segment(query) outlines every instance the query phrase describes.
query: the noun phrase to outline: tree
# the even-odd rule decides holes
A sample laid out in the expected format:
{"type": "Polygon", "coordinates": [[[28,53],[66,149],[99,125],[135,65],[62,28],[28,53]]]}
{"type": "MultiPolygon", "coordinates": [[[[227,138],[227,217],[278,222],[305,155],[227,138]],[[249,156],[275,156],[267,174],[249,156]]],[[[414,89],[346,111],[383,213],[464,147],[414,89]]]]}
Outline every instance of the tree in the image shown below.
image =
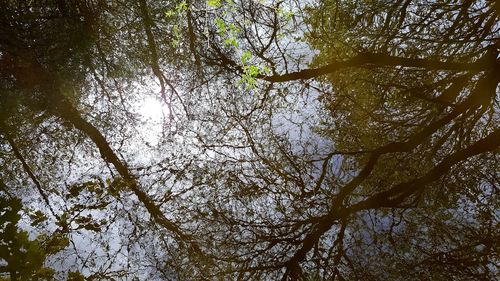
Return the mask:
{"type": "Polygon", "coordinates": [[[295,1],[92,1],[3,1],[0,17],[0,134],[1,176],[11,197],[24,197],[29,221],[40,221],[30,232],[55,236],[59,246],[47,259],[59,278],[115,279],[122,278],[191,280],[195,279],[334,280],[425,279],[448,280],[493,279],[498,270],[497,196],[498,176],[498,89],[500,66],[498,51],[498,6],[494,1],[475,2],[375,1],[317,1],[302,3],[295,1]],[[163,106],[159,125],[144,119],[136,110],[144,97],[150,96],[163,106]],[[13,188],[27,185],[33,189],[13,188]]]}
{"type": "MultiPolygon", "coordinates": [[[[39,241],[35,240],[30,240],[26,231],[19,231],[17,225],[20,218],[18,214],[21,208],[21,201],[15,198],[0,198],[0,223],[2,226],[2,233],[0,249],[0,257],[6,264],[0,266],[1,275],[8,274],[10,278],[5,280],[49,280],[53,274],[53,270],[47,268],[43,268],[43,264],[46,257],[45,252],[40,245],[39,241]]],[[[0,181],[0,186],[4,189],[4,184],[0,181]]]]}

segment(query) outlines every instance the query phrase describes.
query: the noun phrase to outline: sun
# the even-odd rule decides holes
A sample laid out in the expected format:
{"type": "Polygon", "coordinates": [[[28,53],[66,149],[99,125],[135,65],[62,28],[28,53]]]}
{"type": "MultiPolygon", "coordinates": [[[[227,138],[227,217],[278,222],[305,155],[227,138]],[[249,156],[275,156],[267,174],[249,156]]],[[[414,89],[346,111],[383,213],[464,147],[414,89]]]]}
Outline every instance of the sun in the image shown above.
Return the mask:
{"type": "Polygon", "coordinates": [[[167,106],[160,101],[159,99],[152,97],[146,97],[148,98],[144,98],[142,102],[139,106],[139,112],[142,117],[147,120],[155,121],[156,122],[160,122],[166,114],[168,114],[167,106]]]}

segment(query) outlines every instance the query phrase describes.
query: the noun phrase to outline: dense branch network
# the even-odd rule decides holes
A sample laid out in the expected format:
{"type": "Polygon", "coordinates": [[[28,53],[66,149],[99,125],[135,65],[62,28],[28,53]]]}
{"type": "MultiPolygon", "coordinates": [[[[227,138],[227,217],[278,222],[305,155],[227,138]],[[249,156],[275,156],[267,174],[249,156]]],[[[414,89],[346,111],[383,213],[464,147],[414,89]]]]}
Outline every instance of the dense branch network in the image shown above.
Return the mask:
{"type": "MultiPolygon", "coordinates": [[[[62,267],[61,273],[47,272],[40,264],[23,273],[32,278],[76,278],[79,274],[98,279],[129,278],[160,280],[356,280],[493,279],[498,270],[498,176],[500,140],[498,98],[500,75],[498,4],[491,1],[426,2],[422,1],[278,1],[44,1],[1,1],[0,24],[0,197],[3,209],[22,211],[35,240],[27,240],[22,231],[9,231],[14,238],[41,251],[38,258],[55,268],[62,267]],[[152,108],[137,110],[146,97],[158,101],[163,115],[145,119],[139,112],[154,113],[152,108]],[[23,208],[18,208],[16,198],[23,198],[23,208]]],[[[21,269],[8,272],[12,281],[21,275],[21,269]]],[[[18,223],[16,217],[6,218],[1,220],[18,223]]]]}

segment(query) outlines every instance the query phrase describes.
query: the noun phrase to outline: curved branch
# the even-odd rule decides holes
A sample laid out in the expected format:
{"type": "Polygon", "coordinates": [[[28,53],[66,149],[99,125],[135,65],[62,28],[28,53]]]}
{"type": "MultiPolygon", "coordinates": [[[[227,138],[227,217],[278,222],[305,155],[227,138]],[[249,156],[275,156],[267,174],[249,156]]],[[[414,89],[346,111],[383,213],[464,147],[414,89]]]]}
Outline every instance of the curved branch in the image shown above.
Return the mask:
{"type": "Polygon", "coordinates": [[[406,199],[432,182],[437,180],[447,172],[448,172],[451,167],[469,158],[479,154],[495,150],[500,147],[500,129],[497,129],[486,137],[478,141],[466,148],[456,152],[446,157],[437,165],[423,176],[412,181],[405,182],[397,185],[386,191],[377,194],[350,207],[347,212],[352,213],[362,210],[383,207],[393,207],[398,205],[406,199]]]}
{"type": "Polygon", "coordinates": [[[392,66],[398,66],[408,68],[419,68],[429,70],[458,71],[480,72],[490,70],[494,68],[498,68],[500,63],[494,59],[489,58],[489,56],[476,62],[470,63],[464,63],[448,61],[442,61],[430,59],[412,58],[408,58],[392,56],[385,54],[367,53],[363,53],[347,60],[341,61],[335,61],[322,67],[298,71],[281,75],[261,76],[258,78],[271,82],[282,82],[298,80],[304,80],[313,78],[332,73],[336,71],[350,67],[373,66],[381,67],[392,66]]]}
{"type": "MultiPolygon", "coordinates": [[[[76,108],[71,103],[67,101],[65,97],[57,93],[52,92],[50,95],[54,103],[50,110],[53,115],[57,116],[70,123],[76,128],[89,137],[98,148],[101,155],[104,160],[112,164],[118,172],[129,185],[130,188],[144,206],[155,221],[166,229],[175,234],[181,241],[186,243],[190,242],[190,238],[181,231],[179,227],[167,219],[161,210],[145,192],[141,190],[134,176],[133,176],[124,162],[122,162],[110,146],[106,139],[97,128],[83,118],[76,108]]],[[[195,246],[196,250],[199,247],[195,246]]]]}
{"type": "Polygon", "coordinates": [[[52,215],[58,220],[61,219],[54,210],[51,205],[47,195],[44,191],[41,184],[29,166],[19,150],[14,140],[10,135],[5,128],[5,124],[0,121],[0,131],[5,137],[7,141],[11,147],[13,152],[15,156],[21,163],[23,168],[30,178],[34,184],[38,192],[49,209],[52,215]]]}
{"type": "MultiPolygon", "coordinates": [[[[465,101],[455,107],[450,113],[428,125],[423,130],[410,136],[407,141],[391,143],[378,148],[372,152],[367,163],[358,175],[343,187],[339,193],[331,203],[331,207],[328,213],[322,217],[312,231],[304,239],[301,248],[297,250],[293,257],[283,264],[287,269],[287,274],[293,276],[298,272],[299,263],[304,260],[307,254],[322,236],[325,233],[331,228],[338,219],[343,218],[354,212],[348,208],[344,208],[343,201],[349,195],[369,177],[380,157],[385,154],[399,152],[409,152],[422,143],[430,136],[458,116],[466,112],[470,112],[484,104],[493,97],[497,86],[500,81],[500,76],[497,75],[496,71],[490,71],[480,79],[472,92],[465,101]]],[[[493,135],[493,142],[499,136],[493,135]]],[[[433,181],[437,179],[435,174],[431,180],[433,181]]],[[[433,169],[444,169],[437,166],[433,169]]],[[[405,198],[413,194],[413,192],[405,196],[405,198]]],[[[500,140],[495,144],[498,147],[500,140]]],[[[445,172],[450,168],[449,167],[443,171],[445,172]]],[[[438,178],[442,175],[441,173],[438,178]]]]}

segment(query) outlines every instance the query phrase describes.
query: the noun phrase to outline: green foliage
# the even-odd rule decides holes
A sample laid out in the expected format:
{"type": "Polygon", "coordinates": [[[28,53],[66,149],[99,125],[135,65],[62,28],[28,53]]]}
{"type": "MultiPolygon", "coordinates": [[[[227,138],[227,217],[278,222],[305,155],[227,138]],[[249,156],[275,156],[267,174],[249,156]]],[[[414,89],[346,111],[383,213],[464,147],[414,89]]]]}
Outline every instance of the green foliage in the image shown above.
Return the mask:
{"type": "Polygon", "coordinates": [[[169,18],[173,17],[177,15],[176,11],[172,10],[169,10],[165,12],[165,17],[169,18]]]}
{"type": "Polygon", "coordinates": [[[238,48],[239,46],[236,40],[236,36],[241,32],[239,28],[234,25],[233,23],[227,24],[226,24],[222,18],[215,18],[215,23],[217,27],[217,31],[218,35],[222,38],[224,43],[224,47],[228,48],[231,47],[238,48]]]}
{"type": "Polygon", "coordinates": [[[247,65],[249,61],[252,57],[252,55],[250,51],[246,51],[246,53],[245,51],[241,57],[241,62],[243,65],[247,65]]]}
{"type": "Polygon", "coordinates": [[[80,226],[77,228],[82,228],[87,230],[96,232],[100,232],[101,228],[100,229],[100,224],[94,221],[93,217],[90,215],[86,215],[88,216],[80,216],[75,219],[74,222],[78,224],[80,226]]]}
{"type": "Polygon", "coordinates": [[[67,234],[61,232],[57,232],[50,235],[51,236],[46,235],[42,235],[38,238],[43,241],[43,247],[45,251],[48,255],[52,255],[57,253],[63,250],[67,247],[69,246],[69,240],[67,236],[67,234]]]}
{"type": "Polygon", "coordinates": [[[282,18],[285,22],[285,24],[292,20],[295,16],[295,13],[293,11],[287,10],[283,8],[278,8],[277,12],[279,17],[282,18]]]}
{"type": "Polygon", "coordinates": [[[255,89],[256,85],[256,79],[255,79],[259,73],[259,71],[258,67],[254,66],[244,66],[243,69],[244,72],[241,78],[238,82],[240,85],[244,84],[246,89],[248,90],[255,89]]]}
{"type": "Polygon", "coordinates": [[[20,200],[15,198],[11,199],[0,198],[0,225],[2,234],[0,237],[0,259],[7,264],[0,266],[1,270],[10,274],[11,280],[51,280],[54,270],[43,267],[46,255],[38,240],[30,240],[27,231],[21,231],[17,228],[17,224],[20,218],[19,213],[21,209],[22,205],[20,200]]]}
{"type": "Polygon", "coordinates": [[[217,24],[217,31],[219,34],[220,35],[224,35],[226,32],[226,26],[224,21],[220,18],[216,18],[215,21],[216,26],[217,24]]]}
{"type": "Polygon", "coordinates": [[[164,14],[167,19],[171,19],[175,22],[172,26],[171,32],[173,37],[171,44],[174,49],[178,48],[180,44],[182,37],[181,26],[178,22],[179,19],[180,21],[180,16],[184,14],[184,12],[188,10],[189,6],[187,2],[183,1],[181,2],[175,6],[175,9],[171,10],[167,10],[164,14]]]}
{"type": "Polygon", "coordinates": [[[213,8],[217,8],[221,7],[222,3],[222,1],[220,0],[208,0],[207,3],[208,6],[213,8]]]}
{"type": "Polygon", "coordinates": [[[85,279],[85,277],[79,272],[69,272],[68,275],[68,279],[66,280],[71,281],[84,281],[85,279]]]}
{"type": "Polygon", "coordinates": [[[47,221],[47,217],[44,213],[39,210],[38,210],[31,214],[30,213],[30,217],[32,221],[31,224],[31,226],[37,226],[47,221]]]}
{"type": "Polygon", "coordinates": [[[258,66],[249,64],[252,57],[251,51],[245,51],[242,55],[240,59],[242,65],[243,73],[241,78],[238,82],[239,85],[245,85],[245,89],[250,90],[255,89],[257,81],[256,78],[260,75],[268,74],[270,71],[267,66],[258,66]]]}
{"type": "Polygon", "coordinates": [[[175,24],[172,29],[172,33],[174,38],[172,41],[172,46],[175,48],[177,48],[179,45],[181,38],[182,35],[180,31],[179,25],[175,24]]]}
{"type": "Polygon", "coordinates": [[[180,13],[187,10],[188,9],[188,5],[186,1],[183,1],[177,5],[176,8],[177,13],[180,13]]]}
{"type": "Polygon", "coordinates": [[[187,2],[185,1],[183,1],[178,4],[177,4],[173,10],[169,10],[164,13],[165,17],[170,18],[180,16],[181,14],[189,9],[189,6],[187,2]]]}

